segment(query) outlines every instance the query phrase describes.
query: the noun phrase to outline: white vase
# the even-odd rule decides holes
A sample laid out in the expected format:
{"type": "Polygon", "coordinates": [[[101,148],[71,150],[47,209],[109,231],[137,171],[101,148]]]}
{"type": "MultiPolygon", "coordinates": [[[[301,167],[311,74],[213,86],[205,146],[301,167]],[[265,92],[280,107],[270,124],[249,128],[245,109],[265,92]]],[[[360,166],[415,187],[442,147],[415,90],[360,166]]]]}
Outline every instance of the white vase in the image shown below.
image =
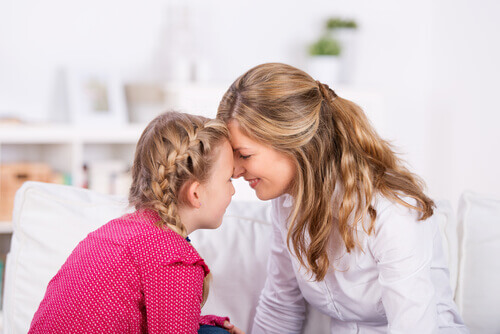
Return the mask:
{"type": "Polygon", "coordinates": [[[310,56],[307,61],[307,73],[315,79],[332,87],[339,83],[340,67],[340,59],[338,56],[322,55],[318,55],[316,56],[310,56]]]}

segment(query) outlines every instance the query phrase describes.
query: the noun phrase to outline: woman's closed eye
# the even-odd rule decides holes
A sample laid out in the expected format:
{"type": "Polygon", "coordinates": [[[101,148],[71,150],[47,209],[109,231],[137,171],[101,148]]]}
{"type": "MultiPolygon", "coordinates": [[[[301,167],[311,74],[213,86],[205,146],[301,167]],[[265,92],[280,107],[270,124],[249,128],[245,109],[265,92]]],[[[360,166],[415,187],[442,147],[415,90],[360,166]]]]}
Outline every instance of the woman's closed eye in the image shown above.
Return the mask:
{"type": "Polygon", "coordinates": [[[240,158],[245,160],[251,157],[251,155],[242,155],[240,154],[239,158],[240,156],[240,158]]]}

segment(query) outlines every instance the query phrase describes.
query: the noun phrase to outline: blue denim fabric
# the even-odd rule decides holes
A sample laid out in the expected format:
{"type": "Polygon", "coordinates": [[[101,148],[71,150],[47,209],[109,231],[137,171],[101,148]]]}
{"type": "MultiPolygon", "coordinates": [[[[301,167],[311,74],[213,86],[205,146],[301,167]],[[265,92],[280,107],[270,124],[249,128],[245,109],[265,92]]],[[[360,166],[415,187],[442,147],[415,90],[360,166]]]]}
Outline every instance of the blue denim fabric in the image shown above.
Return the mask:
{"type": "Polygon", "coordinates": [[[207,325],[201,325],[199,331],[198,329],[198,334],[225,334],[229,333],[228,331],[220,327],[207,325]]]}

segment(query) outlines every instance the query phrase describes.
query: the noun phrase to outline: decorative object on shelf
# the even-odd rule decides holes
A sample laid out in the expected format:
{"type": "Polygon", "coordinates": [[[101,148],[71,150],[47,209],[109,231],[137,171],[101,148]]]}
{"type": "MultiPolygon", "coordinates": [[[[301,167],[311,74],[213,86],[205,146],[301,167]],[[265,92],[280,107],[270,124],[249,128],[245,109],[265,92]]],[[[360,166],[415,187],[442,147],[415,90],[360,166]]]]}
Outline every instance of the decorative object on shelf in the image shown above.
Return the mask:
{"type": "Polygon", "coordinates": [[[167,102],[166,101],[166,94],[163,83],[143,83],[129,83],[125,85],[126,98],[127,102],[127,107],[129,115],[129,122],[134,123],[146,124],[148,123],[159,114],[165,110],[167,102]]]}
{"type": "Polygon", "coordinates": [[[100,126],[124,124],[128,122],[124,87],[119,78],[116,74],[104,71],[79,69],[70,69],[67,76],[68,90],[68,98],[71,120],[75,125],[85,125],[100,126]]]}
{"type": "Polygon", "coordinates": [[[308,60],[307,70],[310,75],[315,79],[332,86],[339,81],[340,65],[340,60],[339,56],[341,50],[338,41],[326,34],[321,37],[321,38],[311,45],[309,50],[310,56],[308,60]]]}
{"type": "Polygon", "coordinates": [[[11,220],[13,205],[16,191],[20,188],[25,181],[33,181],[50,182],[52,181],[53,173],[51,167],[44,163],[9,163],[9,164],[0,164],[0,221],[7,221],[11,220]]]}
{"type": "Polygon", "coordinates": [[[88,189],[104,194],[127,196],[132,182],[130,167],[124,160],[101,160],[99,161],[93,161],[83,165],[86,169],[87,185],[88,189]]]}
{"type": "Polygon", "coordinates": [[[309,57],[307,61],[307,72],[315,79],[332,86],[338,83],[348,82],[350,73],[348,67],[350,61],[349,59],[352,55],[352,33],[357,27],[355,20],[346,20],[339,18],[329,18],[325,25],[325,29],[319,39],[309,46],[309,57]]]}
{"type": "MultiPolygon", "coordinates": [[[[51,166],[53,171],[51,182],[56,183],[71,184],[77,186],[84,186],[86,182],[85,174],[81,167],[86,163],[106,159],[124,160],[128,165],[132,163],[137,142],[144,129],[144,125],[132,124],[102,127],[88,126],[83,127],[66,124],[37,124],[18,126],[0,126],[0,164],[24,161],[43,162],[51,166]]],[[[0,223],[0,234],[3,228],[0,223]]]]}
{"type": "Polygon", "coordinates": [[[3,125],[18,125],[23,123],[23,122],[20,118],[13,116],[0,116],[0,126],[3,125]]]}
{"type": "Polygon", "coordinates": [[[164,88],[166,101],[166,109],[172,109],[188,113],[190,113],[212,118],[216,116],[217,109],[221,99],[227,89],[227,85],[217,84],[189,83],[188,84],[178,83],[167,83],[164,88]]]}

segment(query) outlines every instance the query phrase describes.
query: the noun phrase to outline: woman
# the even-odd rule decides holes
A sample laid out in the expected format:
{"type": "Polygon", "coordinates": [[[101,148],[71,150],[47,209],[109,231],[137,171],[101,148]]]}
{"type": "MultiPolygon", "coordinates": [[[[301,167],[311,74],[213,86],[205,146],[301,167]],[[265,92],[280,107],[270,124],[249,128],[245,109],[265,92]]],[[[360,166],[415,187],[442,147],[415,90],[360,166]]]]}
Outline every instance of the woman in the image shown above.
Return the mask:
{"type": "Polygon", "coordinates": [[[227,123],[235,156],[234,177],[244,177],[261,200],[272,200],[273,233],[267,280],[258,305],[252,333],[299,333],[305,316],[305,300],[331,317],[331,333],[468,333],[453,301],[446,261],[443,253],[437,224],[432,217],[434,202],[424,194],[422,182],[404,166],[391,149],[390,145],[379,137],[360,108],[355,104],[336,95],[333,90],[292,66],[274,63],[259,65],[238,78],[225,94],[219,106],[218,117],[227,123]]]}

